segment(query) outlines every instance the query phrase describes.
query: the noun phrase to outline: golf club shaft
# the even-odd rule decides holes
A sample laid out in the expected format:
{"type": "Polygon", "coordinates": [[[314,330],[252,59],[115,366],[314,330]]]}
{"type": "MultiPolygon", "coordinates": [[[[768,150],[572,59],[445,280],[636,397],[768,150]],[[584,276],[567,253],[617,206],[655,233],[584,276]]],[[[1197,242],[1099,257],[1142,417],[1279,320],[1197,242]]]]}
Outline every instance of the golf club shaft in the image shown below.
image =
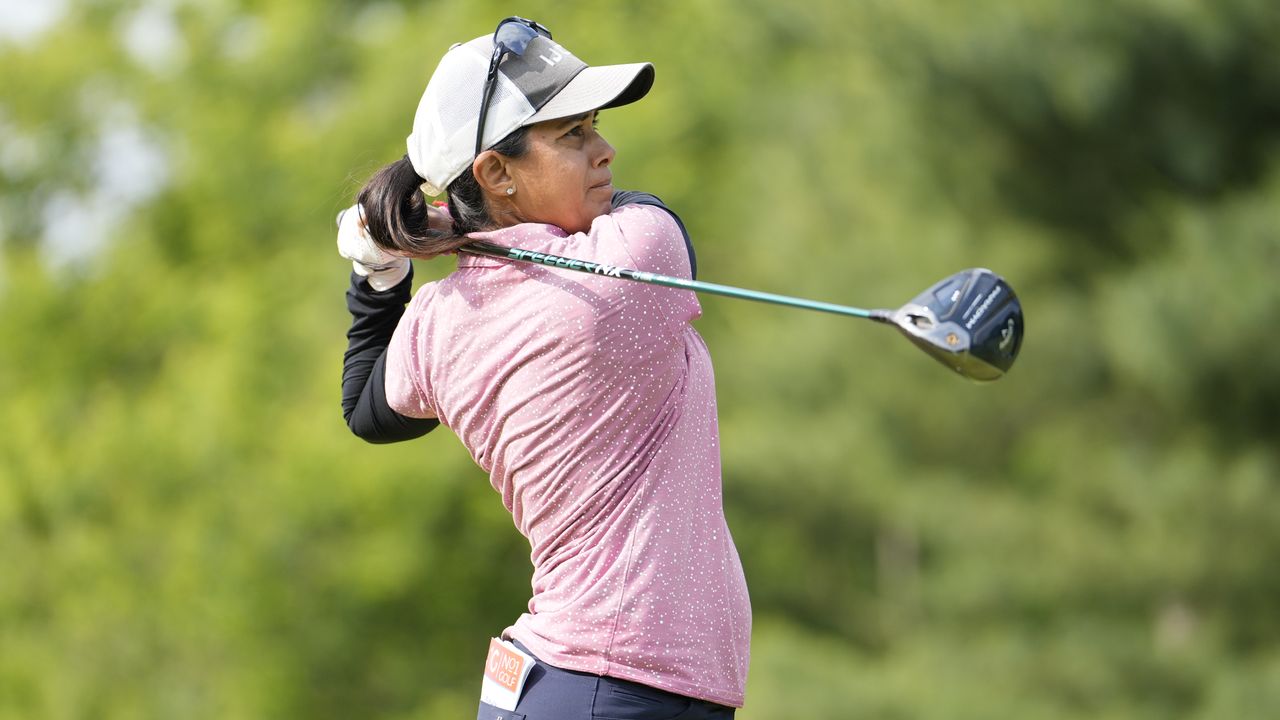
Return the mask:
{"type": "Polygon", "coordinates": [[[806,309],[891,323],[891,310],[872,310],[750,290],[724,285],[680,278],[510,247],[501,246],[477,240],[460,249],[464,252],[505,259],[662,286],[806,309]]]}

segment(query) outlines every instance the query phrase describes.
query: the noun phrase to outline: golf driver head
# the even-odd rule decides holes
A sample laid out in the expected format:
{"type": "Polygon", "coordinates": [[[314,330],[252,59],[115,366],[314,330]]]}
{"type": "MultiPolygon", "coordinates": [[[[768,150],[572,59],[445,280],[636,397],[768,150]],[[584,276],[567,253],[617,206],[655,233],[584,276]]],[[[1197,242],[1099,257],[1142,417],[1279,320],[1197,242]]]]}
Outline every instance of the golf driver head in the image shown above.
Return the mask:
{"type": "Polygon", "coordinates": [[[976,268],[962,271],[940,281],[891,314],[888,319],[911,341],[935,359],[966,377],[978,381],[993,381],[1003,376],[1013,364],[1021,347],[1024,328],[1023,312],[1016,294],[1004,279],[987,269],[976,268]]]}

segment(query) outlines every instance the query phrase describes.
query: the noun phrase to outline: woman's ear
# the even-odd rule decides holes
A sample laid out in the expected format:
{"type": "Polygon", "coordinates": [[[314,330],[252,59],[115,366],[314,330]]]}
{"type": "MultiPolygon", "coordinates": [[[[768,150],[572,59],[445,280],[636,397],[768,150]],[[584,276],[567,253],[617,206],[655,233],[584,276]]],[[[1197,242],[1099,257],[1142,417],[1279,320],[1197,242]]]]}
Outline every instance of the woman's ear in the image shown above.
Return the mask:
{"type": "Polygon", "coordinates": [[[495,196],[504,196],[507,188],[512,186],[513,181],[507,167],[506,158],[497,152],[484,151],[473,162],[473,174],[485,194],[495,196]]]}

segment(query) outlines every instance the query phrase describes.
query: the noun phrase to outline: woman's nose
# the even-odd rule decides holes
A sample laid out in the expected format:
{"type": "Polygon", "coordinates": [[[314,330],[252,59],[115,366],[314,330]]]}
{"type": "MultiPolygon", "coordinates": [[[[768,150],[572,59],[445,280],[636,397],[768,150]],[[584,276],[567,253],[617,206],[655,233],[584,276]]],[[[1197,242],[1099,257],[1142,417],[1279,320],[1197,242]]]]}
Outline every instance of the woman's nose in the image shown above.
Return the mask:
{"type": "Polygon", "coordinates": [[[594,166],[601,167],[606,166],[611,163],[616,154],[616,150],[600,135],[596,134],[596,139],[600,147],[596,150],[594,166]]]}

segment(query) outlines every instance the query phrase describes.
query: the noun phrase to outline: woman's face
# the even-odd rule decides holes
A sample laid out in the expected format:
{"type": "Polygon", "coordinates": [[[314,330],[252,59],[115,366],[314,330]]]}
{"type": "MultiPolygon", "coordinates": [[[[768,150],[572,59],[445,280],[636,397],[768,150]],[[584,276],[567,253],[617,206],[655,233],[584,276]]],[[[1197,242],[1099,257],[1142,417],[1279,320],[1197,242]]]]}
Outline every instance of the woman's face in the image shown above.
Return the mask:
{"type": "Polygon", "coordinates": [[[587,231],[594,219],[610,211],[613,190],[610,166],[616,150],[597,132],[595,111],[587,114],[535,124],[529,128],[527,152],[519,158],[508,159],[506,167],[516,193],[505,198],[511,202],[514,216],[523,222],[540,222],[555,225],[570,233],[587,231]]]}

